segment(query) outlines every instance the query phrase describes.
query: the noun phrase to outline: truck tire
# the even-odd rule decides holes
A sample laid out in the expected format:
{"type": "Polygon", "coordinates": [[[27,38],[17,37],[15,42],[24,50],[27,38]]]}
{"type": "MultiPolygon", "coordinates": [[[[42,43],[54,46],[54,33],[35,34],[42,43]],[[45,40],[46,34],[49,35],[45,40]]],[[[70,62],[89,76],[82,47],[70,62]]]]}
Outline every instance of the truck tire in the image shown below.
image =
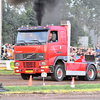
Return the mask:
{"type": "Polygon", "coordinates": [[[83,78],[87,81],[91,81],[95,80],[97,72],[96,71],[95,67],[92,65],[90,65],[87,70],[86,72],[86,76],[83,78]]]}
{"type": "MultiPolygon", "coordinates": [[[[22,79],[27,80],[29,80],[30,76],[30,74],[26,74],[22,73],[21,74],[22,79]]],[[[32,77],[33,79],[33,74],[32,77]]]]}
{"type": "Polygon", "coordinates": [[[56,81],[62,81],[64,77],[64,68],[59,64],[57,65],[56,66],[54,71],[55,72],[51,74],[51,78],[56,81]]]}

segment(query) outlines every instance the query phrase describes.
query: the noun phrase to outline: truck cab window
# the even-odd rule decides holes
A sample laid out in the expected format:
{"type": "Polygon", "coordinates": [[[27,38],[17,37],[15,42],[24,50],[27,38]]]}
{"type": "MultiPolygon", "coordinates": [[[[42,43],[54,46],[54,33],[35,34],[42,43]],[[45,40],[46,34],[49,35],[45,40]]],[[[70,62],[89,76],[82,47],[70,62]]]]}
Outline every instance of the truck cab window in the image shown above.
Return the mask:
{"type": "Polygon", "coordinates": [[[50,34],[50,39],[49,37],[50,42],[57,42],[58,40],[58,32],[56,31],[51,31],[50,34]]]}
{"type": "Polygon", "coordinates": [[[17,39],[16,45],[17,44],[23,45],[21,44],[28,45],[41,45],[39,44],[43,45],[47,43],[48,35],[48,31],[46,30],[42,31],[37,31],[23,32],[18,32],[17,39]]]}

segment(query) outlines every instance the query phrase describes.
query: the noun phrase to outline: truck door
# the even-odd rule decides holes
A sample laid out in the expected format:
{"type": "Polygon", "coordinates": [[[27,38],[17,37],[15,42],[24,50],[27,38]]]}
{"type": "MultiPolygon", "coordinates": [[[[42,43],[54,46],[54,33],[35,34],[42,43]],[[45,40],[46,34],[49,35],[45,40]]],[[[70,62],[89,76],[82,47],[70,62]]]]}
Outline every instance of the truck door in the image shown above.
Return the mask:
{"type": "Polygon", "coordinates": [[[59,45],[58,31],[50,31],[50,34],[52,34],[52,36],[54,35],[54,36],[56,36],[56,40],[54,41],[52,40],[52,37],[51,38],[49,34],[48,57],[49,57],[49,63],[50,65],[53,65],[55,58],[60,55],[60,45],[59,45]],[[55,34],[55,35],[54,34],[55,34]]]}
{"type": "Polygon", "coordinates": [[[60,38],[61,48],[62,56],[67,56],[67,35],[65,30],[60,30],[60,38]]]}

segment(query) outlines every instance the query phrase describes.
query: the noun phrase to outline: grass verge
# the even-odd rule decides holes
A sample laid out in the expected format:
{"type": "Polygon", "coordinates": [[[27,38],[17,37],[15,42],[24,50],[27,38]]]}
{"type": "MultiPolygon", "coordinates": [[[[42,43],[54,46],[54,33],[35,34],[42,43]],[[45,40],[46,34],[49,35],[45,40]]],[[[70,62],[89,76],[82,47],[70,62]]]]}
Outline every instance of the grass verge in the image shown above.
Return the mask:
{"type": "Polygon", "coordinates": [[[13,74],[19,75],[19,73],[15,73],[14,70],[0,70],[0,75],[15,75],[13,74]]]}
{"type": "Polygon", "coordinates": [[[40,86],[5,86],[5,88],[11,90],[6,92],[0,92],[4,94],[19,93],[36,93],[34,94],[41,93],[39,94],[46,93],[61,93],[76,92],[96,92],[96,91],[100,92],[100,84],[81,84],[79,85],[75,85],[75,88],[71,88],[70,85],[63,85],[57,86],[59,85],[54,85],[40,86]]]}

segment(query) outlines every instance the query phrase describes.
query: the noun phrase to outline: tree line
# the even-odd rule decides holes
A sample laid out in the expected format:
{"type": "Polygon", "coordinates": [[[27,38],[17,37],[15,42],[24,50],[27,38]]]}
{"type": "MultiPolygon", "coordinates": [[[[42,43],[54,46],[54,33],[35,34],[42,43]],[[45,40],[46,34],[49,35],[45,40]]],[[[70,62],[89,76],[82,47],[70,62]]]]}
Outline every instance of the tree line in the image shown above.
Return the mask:
{"type": "MultiPolygon", "coordinates": [[[[90,46],[93,46],[91,42],[91,38],[90,34],[91,30],[94,30],[94,33],[98,35],[98,42],[100,42],[99,40],[100,30],[100,9],[99,11],[100,5],[100,1],[98,0],[60,0],[60,2],[56,8],[55,6],[55,12],[45,12],[44,18],[42,24],[43,25],[49,24],[52,20],[53,22],[52,24],[56,25],[60,25],[60,21],[63,20],[70,20],[70,21],[72,25],[71,34],[71,45],[73,46],[77,46],[81,45],[78,43],[79,36],[89,36],[89,42],[90,46]],[[55,13],[56,11],[56,15],[55,13]]],[[[2,6],[2,41],[3,44],[7,42],[8,43],[13,43],[16,39],[17,33],[17,29],[23,25],[25,26],[27,25],[32,26],[36,26],[37,24],[36,18],[35,17],[35,13],[33,9],[34,5],[33,4],[33,0],[28,0],[24,2],[19,5],[14,6],[7,2],[7,0],[2,0],[3,3],[2,6]]]]}
{"type": "Polygon", "coordinates": [[[12,6],[8,3],[5,1],[7,0],[3,0],[2,7],[2,44],[6,43],[10,43],[13,44],[15,42],[17,34],[17,29],[23,25],[24,26],[28,25],[30,26],[34,26],[38,25],[36,23],[35,14],[33,10],[32,5],[31,7],[27,7],[27,9],[23,8],[20,9],[20,5],[19,8],[14,6],[12,6]]]}

